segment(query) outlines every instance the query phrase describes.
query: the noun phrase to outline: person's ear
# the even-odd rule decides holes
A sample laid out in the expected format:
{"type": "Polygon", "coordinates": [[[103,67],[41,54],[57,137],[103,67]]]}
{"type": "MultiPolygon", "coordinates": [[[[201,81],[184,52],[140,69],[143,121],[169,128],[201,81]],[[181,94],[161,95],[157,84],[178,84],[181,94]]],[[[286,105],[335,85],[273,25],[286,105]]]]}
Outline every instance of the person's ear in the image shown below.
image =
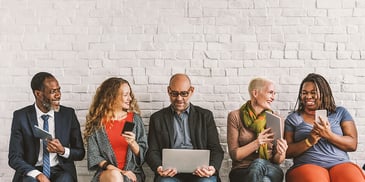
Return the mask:
{"type": "Polygon", "coordinates": [[[35,89],[34,94],[36,98],[40,98],[42,96],[42,92],[40,90],[36,90],[35,89]]]}
{"type": "Polygon", "coordinates": [[[259,91],[257,89],[253,89],[252,91],[252,95],[255,99],[258,95],[259,91]]]}
{"type": "Polygon", "coordinates": [[[195,88],[192,86],[190,88],[191,94],[194,93],[195,88]]]}

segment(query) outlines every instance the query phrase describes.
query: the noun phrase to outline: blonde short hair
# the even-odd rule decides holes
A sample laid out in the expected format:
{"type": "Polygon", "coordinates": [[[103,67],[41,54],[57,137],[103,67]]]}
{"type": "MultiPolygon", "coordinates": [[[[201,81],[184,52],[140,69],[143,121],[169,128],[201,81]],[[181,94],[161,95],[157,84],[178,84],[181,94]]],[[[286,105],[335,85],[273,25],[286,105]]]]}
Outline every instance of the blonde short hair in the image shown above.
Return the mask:
{"type": "Polygon", "coordinates": [[[274,83],[272,81],[267,79],[258,77],[259,78],[255,78],[251,80],[248,87],[248,91],[251,98],[253,97],[252,92],[254,90],[262,91],[260,90],[270,83],[274,83]]]}

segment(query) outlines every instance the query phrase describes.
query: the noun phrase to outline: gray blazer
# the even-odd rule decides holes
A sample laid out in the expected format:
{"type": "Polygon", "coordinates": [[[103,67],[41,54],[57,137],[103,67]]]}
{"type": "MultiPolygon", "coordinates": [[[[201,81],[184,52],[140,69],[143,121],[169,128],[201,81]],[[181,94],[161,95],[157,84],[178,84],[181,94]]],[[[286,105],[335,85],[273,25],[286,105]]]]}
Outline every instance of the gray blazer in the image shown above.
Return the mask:
{"type": "MultiPolygon", "coordinates": [[[[115,155],[110,143],[109,142],[107,135],[104,128],[100,128],[102,129],[95,131],[88,139],[87,148],[87,152],[88,170],[97,170],[91,182],[95,182],[99,181],[99,177],[102,171],[98,164],[105,159],[115,166],[117,166],[117,163],[115,155]]],[[[143,162],[144,164],[145,157],[148,147],[147,141],[147,137],[145,131],[143,122],[141,118],[138,114],[134,113],[133,121],[135,124],[133,131],[136,135],[136,141],[139,145],[140,155],[139,157],[132,152],[130,148],[128,148],[126,159],[126,163],[123,170],[128,170],[132,171],[136,174],[138,182],[145,180],[145,176],[142,167],[143,162]]],[[[126,177],[124,176],[124,181],[131,181],[126,177]]]]}

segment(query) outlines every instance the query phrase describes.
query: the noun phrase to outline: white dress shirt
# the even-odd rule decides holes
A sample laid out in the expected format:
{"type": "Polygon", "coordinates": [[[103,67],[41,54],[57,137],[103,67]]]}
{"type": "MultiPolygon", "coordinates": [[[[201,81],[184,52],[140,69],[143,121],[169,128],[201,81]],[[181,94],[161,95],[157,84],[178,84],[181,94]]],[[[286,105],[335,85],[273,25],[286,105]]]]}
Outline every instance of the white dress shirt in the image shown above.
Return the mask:
{"type": "MultiPolygon", "coordinates": [[[[36,104],[34,104],[35,106],[36,113],[38,125],[41,128],[43,128],[44,121],[43,120],[41,117],[42,115],[46,114],[50,116],[48,120],[48,124],[49,132],[52,136],[52,138],[55,138],[55,123],[54,110],[50,110],[48,113],[44,113],[38,108],[36,104]]],[[[40,138],[40,148],[37,162],[35,166],[42,166],[43,164],[43,142],[40,138]]],[[[50,167],[57,166],[59,162],[58,163],[57,153],[49,153],[50,157],[50,167]]],[[[41,173],[41,172],[37,170],[33,170],[29,172],[26,174],[34,178],[41,173]]],[[[70,154],[70,149],[66,147],[64,147],[65,149],[65,153],[62,155],[60,155],[61,157],[68,158],[70,154]]]]}

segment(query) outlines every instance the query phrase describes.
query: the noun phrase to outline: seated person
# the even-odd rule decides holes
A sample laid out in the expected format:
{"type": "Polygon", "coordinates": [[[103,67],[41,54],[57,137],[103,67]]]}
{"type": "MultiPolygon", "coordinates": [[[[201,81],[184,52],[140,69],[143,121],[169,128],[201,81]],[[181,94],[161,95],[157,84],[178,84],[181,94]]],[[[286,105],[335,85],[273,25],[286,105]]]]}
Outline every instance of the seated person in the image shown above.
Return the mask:
{"type": "Polygon", "coordinates": [[[143,122],[139,114],[139,109],[135,98],[128,81],[121,78],[112,77],[104,81],[99,87],[96,92],[87,116],[84,135],[87,142],[87,157],[89,170],[96,170],[92,182],[100,181],[101,182],[144,182],[145,176],[142,167],[147,149],[147,137],[145,133],[143,122]],[[127,122],[136,123],[132,131],[126,131],[122,133],[122,131],[127,122]]]}
{"type": "Polygon", "coordinates": [[[298,109],[294,112],[287,116],[285,123],[285,129],[284,136],[288,143],[287,158],[293,158],[294,165],[286,172],[286,181],[289,182],[354,182],[365,182],[365,177],[359,166],[351,162],[347,152],[355,151],[357,147],[357,130],[353,119],[349,112],[344,107],[336,106],[330,86],[323,76],[313,73],[306,75],[300,86],[297,102],[299,104],[298,109]],[[320,109],[328,111],[327,117],[319,118],[319,122],[315,122],[315,112],[320,109]]]}
{"type": "Polygon", "coordinates": [[[85,155],[84,147],[80,129],[80,125],[76,116],[74,109],[60,105],[61,93],[61,89],[57,80],[52,74],[45,72],[39,72],[32,77],[31,86],[35,99],[35,103],[18,110],[13,113],[13,117],[9,147],[9,165],[16,171],[12,182],[35,182],[39,181],[44,182],[53,181],[58,182],[69,181],[67,182],[77,181],[77,176],[74,161],[78,161],[83,159],[85,155]],[[53,139],[40,139],[35,134],[34,124],[51,133],[53,139]]]}
{"type": "Polygon", "coordinates": [[[270,129],[265,129],[266,121],[266,111],[271,111],[271,104],[274,100],[275,96],[274,84],[270,81],[262,78],[256,78],[250,81],[248,90],[250,95],[250,100],[243,104],[241,108],[231,112],[228,114],[227,123],[227,139],[229,154],[232,160],[232,169],[229,174],[230,182],[240,182],[244,181],[251,182],[255,181],[259,182],[263,181],[282,182],[284,174],[279,165],[284,161],[287,147],[286,141],[283,139],[279,139],[276,141],[276,145],[273,145],[273,133],[270,132],[270,129]]]}
{"type": "Polygon", "coordinates": [[[218,174],[223,157],[223,151],[219,141],[217,129],[214,120],[212,112],[190,103],[189,100],[193,94],[194,90],[188,76],[184,74],[176,74],[171,77],[169,86],[166,88],[170,98],[171,105],[151,115],[148,136],[148,142],[150,147],[147,154],[147,162],[152,170],[155,172],[155,181],[162,182],[170,181],[203,182],[201,181],[214,182],[220,179],[218,174]],[[189,173],[180,173],[174,169],[166,169],[162,168],[162,149],[168,148],[199,149],[206,149],[210,150],[210,158],[209,167],[205,168],[199,168],[191,174],[189,173]]]}

